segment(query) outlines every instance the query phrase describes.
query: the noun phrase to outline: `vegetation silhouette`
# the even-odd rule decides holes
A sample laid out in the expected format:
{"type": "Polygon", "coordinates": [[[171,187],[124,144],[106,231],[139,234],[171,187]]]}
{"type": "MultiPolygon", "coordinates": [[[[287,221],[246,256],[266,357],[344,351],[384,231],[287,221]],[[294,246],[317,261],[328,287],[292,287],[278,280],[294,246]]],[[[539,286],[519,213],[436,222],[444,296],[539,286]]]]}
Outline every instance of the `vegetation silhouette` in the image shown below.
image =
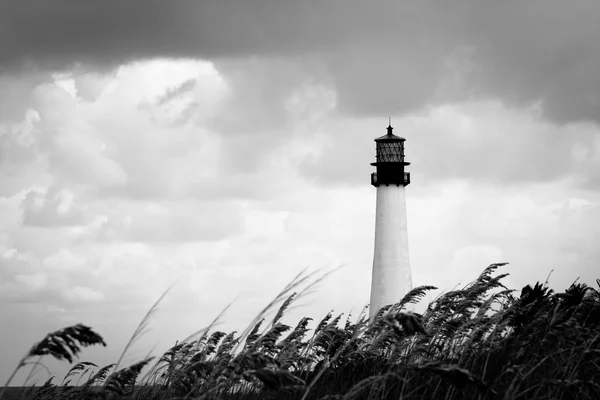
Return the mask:
{"type": "MultiPolygon", "coordinates": [[[[43,386],[5,394],[12,398],[48,400],[53,399],[274,399],[345,399],[524,399],[600,399],[600,280],[596,281],[598,288],[575,282],[562,293],[555,293],[544,284],[525,285],[518,297],[500,282],[509,274],[496,274],[506,262],[488,266],[476,280],[461,289],[443,293],[429,304],[422,315],[408,311],[409,305],[418,303],[433,286],[421,286],[408,293],[399,303],[382,308],[373,320],[369,320],[364,310],[355,321],[329,312],[312,330],[308,329],[309,317],[302,318],[294,327],[281,322],[287,309],[300,297],[295,290],[303,283],[311,288],[325,277],[298,275],[255,319],[239,336],[236,331],[228,333],[213,329],[218,320],[165,352],[140,380],[141,370],[153,360],[148,358],[116,371],[113,364],[100,368],[89,362],[77,363],[68,373],[60,386],[54,385],[51,377],[43,386]],[[277,308],[275,315],[267,324],[266,316],[277,308]]],[[[100,335],[81,324],[49,334],[30,350],[17,366],[17,370],[31,363],[31,357],[50,356],[71,362],[86,345],[105,344],[100,335]]]]}

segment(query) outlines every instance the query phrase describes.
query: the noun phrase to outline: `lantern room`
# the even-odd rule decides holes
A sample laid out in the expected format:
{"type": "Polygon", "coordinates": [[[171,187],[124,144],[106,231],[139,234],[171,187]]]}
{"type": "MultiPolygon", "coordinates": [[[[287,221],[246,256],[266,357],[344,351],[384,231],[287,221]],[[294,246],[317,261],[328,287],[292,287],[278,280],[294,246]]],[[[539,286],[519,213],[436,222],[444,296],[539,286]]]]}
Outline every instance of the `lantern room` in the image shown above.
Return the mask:
{"type": "Polygon", "coordinates": [[[387,128],[387,134],[374,140],[376,143],[376,162],[370,164],[376,167],[377,172],[371,174],[371,184],[376,187],[383,185],[398,185],[407,186],[410,182],[410,173],[405,171],[405,166],[410,165],[410,162],[405,162],[404,146],[405,139],[397,136],[392,133],[393,129],[390,124],[387,128]]]}

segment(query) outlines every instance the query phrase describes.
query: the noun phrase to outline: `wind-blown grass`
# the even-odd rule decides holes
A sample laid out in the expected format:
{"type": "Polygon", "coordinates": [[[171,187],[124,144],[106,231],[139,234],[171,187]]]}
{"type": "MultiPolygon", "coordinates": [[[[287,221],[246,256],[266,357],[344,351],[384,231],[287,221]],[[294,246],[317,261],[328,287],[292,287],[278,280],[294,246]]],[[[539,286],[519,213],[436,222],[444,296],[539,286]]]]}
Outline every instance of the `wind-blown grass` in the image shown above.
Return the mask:
{"type": "MultiPolygon", "coordinates": [[[[299,275],[276,296],[241,333],[216,331],[214,323],[198,334],[175,345],[161,356],[138,386],[134,386],[149,358],[110,374],[113,365],[107,366],[92,375],[90,363],[79,363],[69,371],[63,383],[87,373],[89,379],[81,385],[58,388],[50,381],[29,395],[42,399],[87,398],[184,399],[360,399],[600,399],[600,280],[597,288],[575,282],[562,293],[555,293],[544,284],[527,285],[516,295],[501,283],[507,275],[496,273],[504,264],[493,264],[486,268],[476,280],[462,288],[443,293],[430,303],[421,315],[408,311],[409,305],[419,303],[434,286],[423,286],[414,289],[396,304],[383,307],[371,321],[363,311],[356,320],[331,312],[321,319],[312,330],[308,328],[311,318],[305,317],[293,325],[284,324],[285,314],[305,291],[300,286],[314,287],[323,277],[299,275]]],[[[53,347],[47,339],[45,345],[37,344],[27,356],[47,355],[72,361],[68,356],[79,354],[79,346],[53,347]]],[[[89,329],[87,339],[76,339],[80,346],[103,343],[98,335],[89,329]]]]}

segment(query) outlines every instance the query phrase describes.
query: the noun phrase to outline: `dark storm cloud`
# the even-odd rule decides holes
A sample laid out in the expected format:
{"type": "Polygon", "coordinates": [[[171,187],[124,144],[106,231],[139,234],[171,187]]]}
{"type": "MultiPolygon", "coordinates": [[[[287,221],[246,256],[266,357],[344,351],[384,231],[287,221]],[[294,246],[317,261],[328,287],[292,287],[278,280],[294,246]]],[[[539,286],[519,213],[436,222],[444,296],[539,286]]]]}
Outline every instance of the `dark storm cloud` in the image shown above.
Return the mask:
{"type": "Polygon", "coordinates": [[[473,17],[469,18],[474,60],[479,64],[479,71],[474,76],[484,89],[502,95],[511,100],[519,102],[541,100],[547,114],[558,121],[575,120],[600,120],[600,82],[597,78],[600,72],[600,23],[600,2],[588,0],[570,2],[537,0],[520,2],[488,2],[474,3],[471,12],[473,17]]]}
{"type": "Polygon", "coordinates": [[[159,56],[188,56],[214,59],[231,57],[304,55],[322,62],[338,92],[340,108],[353,114],[384,115],[413,110],[433,102],[460,100],[474,96],[494,96],[519,105],[540,101],[548,117],[561,122],[576,120],[600,120],[600,35],[600,4],[595,0],[567,2],[557,0],[499,1],[464,0],[451,2],[428,0],[416,2],[339,0],[309,1],[259,0],[254,1],[194,0],[164,1],[154,0],[66,1],[22,0],[0,6],[0,65],[15,67],[29,61],[45,67],[59,68],[80,62],[101,66],[108,66],[134,59],[159,56]]]}

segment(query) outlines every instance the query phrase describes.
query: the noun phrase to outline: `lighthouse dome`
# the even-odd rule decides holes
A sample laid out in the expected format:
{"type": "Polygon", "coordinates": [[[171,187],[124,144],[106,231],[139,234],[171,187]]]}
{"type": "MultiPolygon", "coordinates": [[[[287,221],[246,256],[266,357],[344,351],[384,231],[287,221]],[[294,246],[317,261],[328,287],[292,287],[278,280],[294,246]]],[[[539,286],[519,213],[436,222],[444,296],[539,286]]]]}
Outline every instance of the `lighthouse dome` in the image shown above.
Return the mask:
{"type": "Polygon", "coordinates": [[[387,132],[386,135],[384,135],[375,139],[376,142],[383,141],[405,141],[406,139],[393,134],[393,128],[390,124],[387,128],[387,132]]]}

